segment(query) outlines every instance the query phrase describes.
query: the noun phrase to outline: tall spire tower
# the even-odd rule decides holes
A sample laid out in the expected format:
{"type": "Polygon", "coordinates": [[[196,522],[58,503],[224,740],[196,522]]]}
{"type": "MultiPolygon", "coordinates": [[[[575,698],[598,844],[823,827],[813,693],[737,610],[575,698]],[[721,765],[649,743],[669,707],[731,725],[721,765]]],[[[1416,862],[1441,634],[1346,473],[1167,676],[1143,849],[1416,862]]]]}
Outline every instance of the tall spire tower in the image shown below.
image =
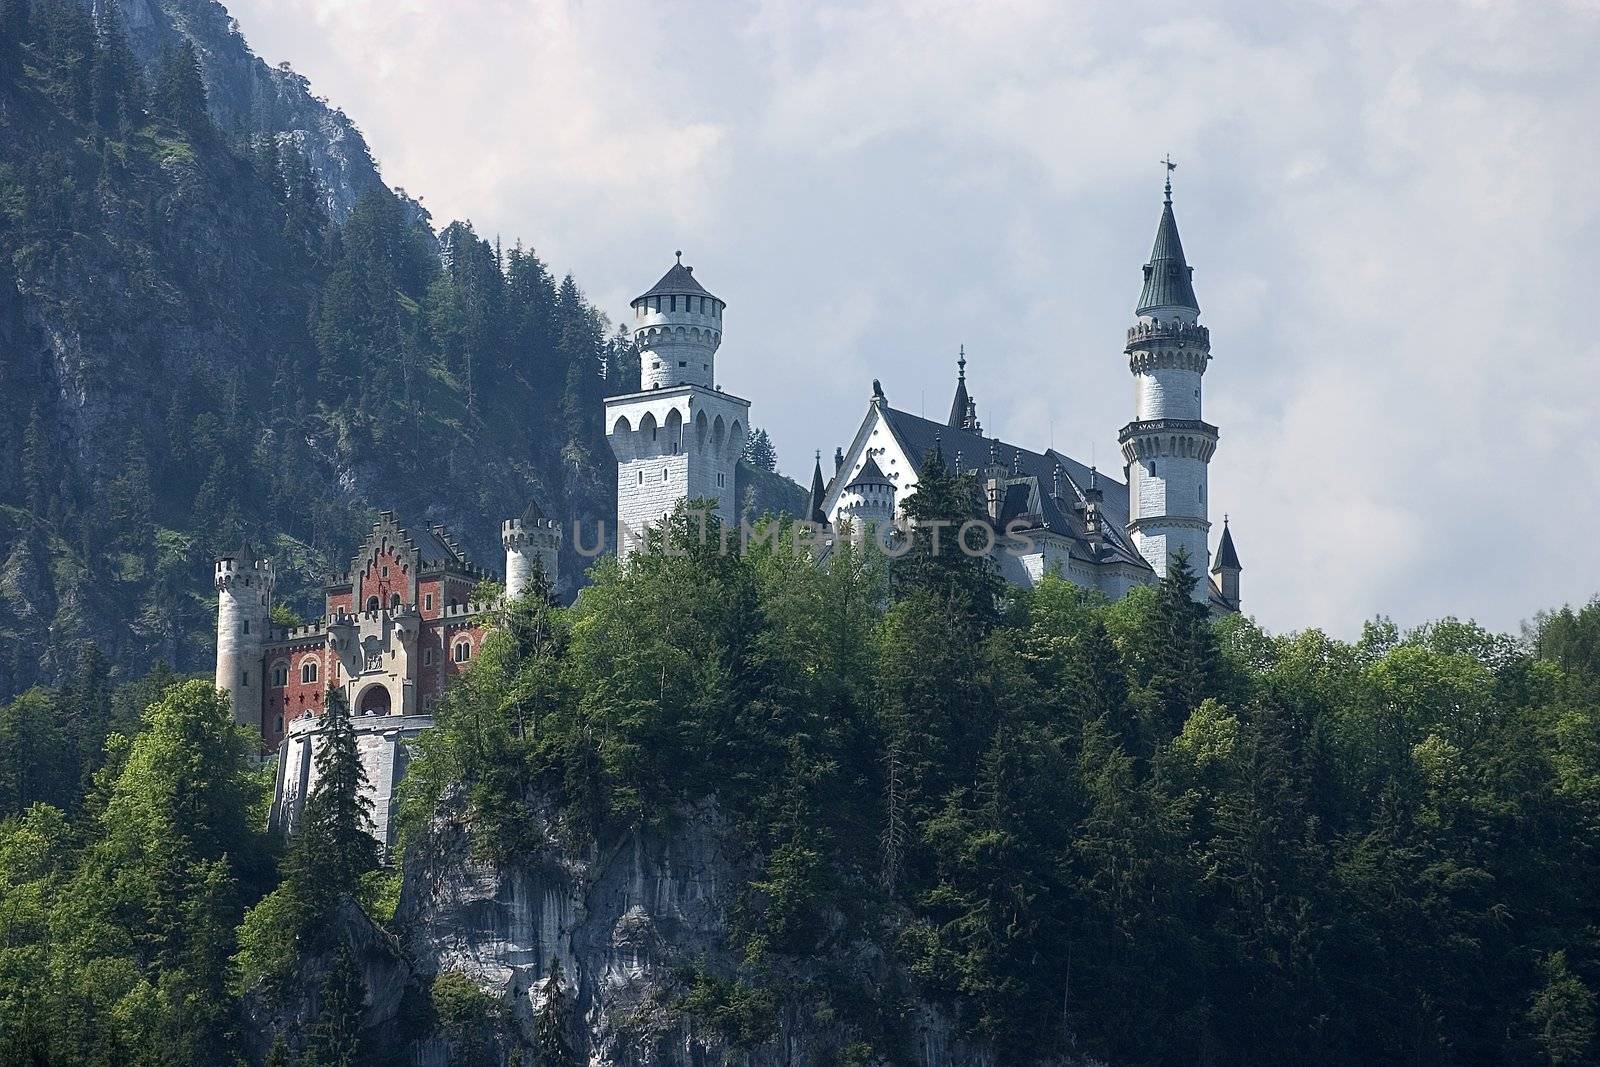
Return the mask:
{"type": "Polygon", "coordinates": [[[749,401],[724,392],[717,384],[715,357],[721,342],[726,304],[703,287],[677,252],[677,261],[653,287],[633,301],[633,335],[641,356],[641,384],[638,392],[605,398],[607,437],[618,462],[617,507],[619,556],[626,560],[647,528],[670,514],[682,499],[716,500],[716,513],[725,525],[737,522],[735,472],[744,450],[749,422],[749,401]]]}
{"type": "Polygon", "coordinates": [[[1163,159],[1167,171],[1163,207],[1150,260],[1144,267],[1143,287],[1125,349],[1135,386],[1135,417],[1122,430],[1119,438],[1127,469],[1130,520],[1127,526],[1138,549],[1157,574],[1166,575],[1170,560],[1182,551],[1199,579],[1194,595],[1203,600],[1208,594],[1208,466],[1218,441],[1218,428],[1202,420],[1202,378],[1210,359],[1209,330],[1197,322],[1199,310],[1173,211],[1171,175],[1177,164],[1163,159]]]}

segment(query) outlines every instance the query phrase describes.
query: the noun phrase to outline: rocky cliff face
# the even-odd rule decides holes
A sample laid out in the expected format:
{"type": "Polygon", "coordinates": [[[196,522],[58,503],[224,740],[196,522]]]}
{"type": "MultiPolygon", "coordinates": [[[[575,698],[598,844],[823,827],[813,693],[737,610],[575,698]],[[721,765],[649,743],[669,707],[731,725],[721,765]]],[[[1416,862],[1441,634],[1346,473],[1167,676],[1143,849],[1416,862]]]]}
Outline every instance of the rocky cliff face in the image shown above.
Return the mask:
{"type": "MultiPolygon", "coordinates": [[[[744,878],[740,843],[711,801],[679,813],[669,831],[632,833],[580,851],[562,847],[553,827],[547,827],[550,845],[513,868],[474,859],[465,827],[439,819],[408,850],[397,928],[404,930],[414,983],[448,971],[463,973],[510,1008],[502,1049],[531,1044],[548,997],[552,963],[559,963],[567,1012],[564,1023],[581,1062],[597,1067],[797,1067],[803,1065],[915,1063],[919,1067],[995,1067],[989,1053],[959,1040],[937,1006],[913,1002],[906,1007],[905,1046],[892,1061],[857,1044],[855,1035],[806,997],[779,994],[770,1017],[771,1029],[756,1040],[743,1040],[693,1002],[687,975],[731,976],[736,964],[728,939],[727,913],[744,878]]],[[[450,1044],[434,1039],[415,1044],[413,1056],[441,1064],[453,1062],[450,1044]]],[[[371,1019],[376,1032],[399,1032],[406,1021],[381,1009],[371,1019]]],[[[390,975],[374,994],[374,1004],[402,1004],[390,975]]],[[[864,945],[857,966],[871,970],[886,970],[880,955],[864,945]]],[[[810,976],[802,963],[794,973],[794,989],[810,976]]]]}
{"type": "MultiPolygon", "coordinates": [[[[184,36],[193,42],[200,59],[210,109],[220,129],[269,134],[296,147],[306,157],[324,187],[330,217],[343,220],[362,193],[383,184],[369,148],[353,121],[342,111],[312,93],[309,82],[285,62],[273,67],[254,54],[225,7],[213,0],[120,0],[119,7],[131,46],[145,69],[153,69],[164,52],[184,36]]],[[[93,11],[105,0],[81,0],[93,11]]]]}

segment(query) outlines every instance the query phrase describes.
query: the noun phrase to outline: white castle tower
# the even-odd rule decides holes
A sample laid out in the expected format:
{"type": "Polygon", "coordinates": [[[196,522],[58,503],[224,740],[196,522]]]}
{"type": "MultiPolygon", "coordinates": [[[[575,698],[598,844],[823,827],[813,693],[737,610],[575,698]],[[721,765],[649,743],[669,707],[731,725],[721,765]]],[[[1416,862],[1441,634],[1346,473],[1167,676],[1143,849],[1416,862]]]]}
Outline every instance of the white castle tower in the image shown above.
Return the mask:
{"type": "Polygon", "coordinates": [[[685,498],[717,499],[716,513],[726,525],[736,521],[735,472],[746,443],[749,401],[724,393],[716,386],[715,355],[721,343],[725,303],[702,287],[677,252],[678,261],[654,287],[633,301],[635,339],[641,354],[641,391],[605,399],[609,443],[618,461],[618,552],[626,560],[643,529],[668,515],[685,498]]]}
{"type": "Polygon", "coordinates": [[[541,570],[553,593],[558,580],[559,553],[563,537],[559,523],[546,517],[536,504],[531,504],[522,518],[505,520],[502,525],[502,541],[506,554],[506,595],[508,599],[516,598],[526,591],[536,568],[541,570]]]}
{"type": "Polygon", "coordinates": [[[274,577],[270,559],[258,558],[248,544],[239,551],[219,558],[215,561],[214,581],[218,594],[217,643],[215,685],[228,695],[235,722],[260,728],[263,705],[262,652],[269,635],[271,598],[274,586],[274,577]]]}
{"type": "Polygon", "coordinates": [[[1199,600],[1208,597],[1208,466],[1218,440],[1218,428],[1202,421],[1202,378],[1210,359],[1209,330],[1197,322],[1199,310],[1173,213],[1169,162],[1164,205],[1150,261],[1144,268],[1144,286],[1125,350],[1135,382],[1135,418],[1122,429],[1119,439],[1126,464],[1129,498],[1129,530],[1138,550],[1158,575],[1166,575],[1170,558],[1186,550],[1191,568],[1200,578],[1194,593],[1199,600]]]}

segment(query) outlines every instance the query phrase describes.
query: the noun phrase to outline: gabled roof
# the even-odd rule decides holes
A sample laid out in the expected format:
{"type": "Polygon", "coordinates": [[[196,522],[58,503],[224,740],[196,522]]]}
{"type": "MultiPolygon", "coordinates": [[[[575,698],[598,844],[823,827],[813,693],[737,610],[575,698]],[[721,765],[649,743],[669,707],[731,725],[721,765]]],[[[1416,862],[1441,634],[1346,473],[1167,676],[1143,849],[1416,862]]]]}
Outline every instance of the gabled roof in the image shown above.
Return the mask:
{"type": "Polygon", "coordinates": [[[647,298],[662,295],[698,295],[713,296],[693,277],[692,268],[684,265],[679,261],[672,266],[653,287],[635,299],[634,303],[647,298]]]}
{"type": "MultiPolygon", "coordinates": [[[[1076,549],[1085,559],[1115,559],[1141,567],[1149,567],[1124,530],[1128,521],[1128,496],[1126,486],[1100,472],[1097,477],[1104,496],[1099,506],[1106,554],[1095,556],[1085,539],[1081,521],[1058,505],[1051,494],[1057,465],[1061,466],[1061,497],[1081,505],[1093,474],[1090,467],[1051,449],[1041,454],[959,428],[950,427],[886,406],[882,414],[918,472],[925,457],[938,442],[947,458],[959,453],[966,457],[988,457],[992,451],[1011,455],[1014,472],[1007,475],[1010,482],[1031,480],[1025,504],[1008,489],[1004,508],[1022,508],[1017,514],[1035,516],[1043,528],[1080,542],[1076,549]]],[[[964,458],[963,465],[974,465],[964,458]]]]}
{"type": "Polygon", "coordinates": [[[1150,260],[1144,267],[1144,283],[1136,313],[1143,314],[1152,309],[1163,307],[1182,307],[1198,312],[1199,308],[1192,284],[1192,269],[1186,262],[1169,195],[1164,204],[1150,260]]]}

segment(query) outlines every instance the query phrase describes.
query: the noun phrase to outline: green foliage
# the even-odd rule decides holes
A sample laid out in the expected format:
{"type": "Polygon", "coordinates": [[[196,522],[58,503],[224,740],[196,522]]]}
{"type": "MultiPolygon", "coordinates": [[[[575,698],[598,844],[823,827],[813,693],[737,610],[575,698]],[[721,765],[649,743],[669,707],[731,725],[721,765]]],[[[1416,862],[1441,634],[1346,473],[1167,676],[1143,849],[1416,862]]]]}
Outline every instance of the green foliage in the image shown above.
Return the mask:
{"type": "MultiPolygon", "coordinates": [[[[407,508],[491,518],[456,531],[478,559],[500,552],[493,517],[520,514],[533,494],[576,519],[605,515],[614,499],[614,469],[602,436],[600,397],[637,387],[637,355],[581,294],[520,245],[503,255],[464,225],[453,226],[449,270],[421,207],[379,186],[366,191],[341,223],[327,217],[327,194],[294,144],[211,121],[194,46],[180,40],[144,78],[131,54],[117,3],[64,0],[11,1],[0,25],[0,138],[0,324],[17,385],[0,395],[0,552],[28,607],[0,619],[0,701],[37,683],[64,684],[86,642],[97,641],[113,667],[135,676],[164,655],[187,673],[209,670],[215,620],[210,558],[249,537],[279,562],[278,595],[303,613],[320,611],[324,575],[341,565],[394,485],[409,485],[407,508]],[[360,468],[371,495],[339,489],[340,472],[360,468]],[[70,356],[54,360],[45,333],[73,337],[70,356]],[[88,418],[69,417],[60,398],[80,395],[88,418]]],[[[196,33],[213,10],[141,25],[139,33],[196,33]]]]}
{"type": "Polygon", "coordinates": [[[322,715],[322,739],[316,754],[317,780],[303,808],[297,831],[290,840],[282,882],[246,914],[239,936],[239,950],[234,959],[236,988],[244,989],[263,981],[277,992],[304,955],[331,949],[341,908],[349,901],[364,901],[375,910],[392,914],[399,888],[378,873],[378,848],[371,834],[371,801],[362,792],[365,782],[347,702],[341,688],[328,689],[322,715]]]}
{"type": "Polygon", "coordinates": [[[0,967],[0,1060],[23,1062],[22,1051],[42,1062],[98,1063],[122,1060],[151,1064],[214,1062],[230,1057],[236,1022],[227,988],[227,965],[244,904],[261,892],[270,874],[271,847],[257,829],[258,797],[245,736],[234,726],[225,700],[206,682],[170,686],[142,715],[142,731],[131,742],[115,736],[75,827],[56,809],[38,805],[0,824],[0,925],[6,932],[0,967]]]}
{"type": "Polygon", "coordinates": [[[355,1067],[362,1062],[363,1041],[361,1034],[366,995],[355,953],[347,941],[341,939],[333,956],[333,962],[322,983],[319,1009],[310,1027],[306,1049],[301,1059],[302,1067],[355,1067]]]}
{"type": "Polygon", "coordinates": [[[759,1044],[775,1033],[777,1022],[777,999],[771,990],[752,986],[739,980],[715,976],[701,966],[684,967],[678,977],[686,988],[675,1004],[677,1009],[703,1022],[735,1048],[748,1048],[759,1044]]]}
{"type": "Polygon", "coordinates": [[[743,456],[744,461],[761,470],[769,472],[776,472],[778,457],[774,446],[766,430],[761,428],[753,428],[747,439],[743,456]]]}

